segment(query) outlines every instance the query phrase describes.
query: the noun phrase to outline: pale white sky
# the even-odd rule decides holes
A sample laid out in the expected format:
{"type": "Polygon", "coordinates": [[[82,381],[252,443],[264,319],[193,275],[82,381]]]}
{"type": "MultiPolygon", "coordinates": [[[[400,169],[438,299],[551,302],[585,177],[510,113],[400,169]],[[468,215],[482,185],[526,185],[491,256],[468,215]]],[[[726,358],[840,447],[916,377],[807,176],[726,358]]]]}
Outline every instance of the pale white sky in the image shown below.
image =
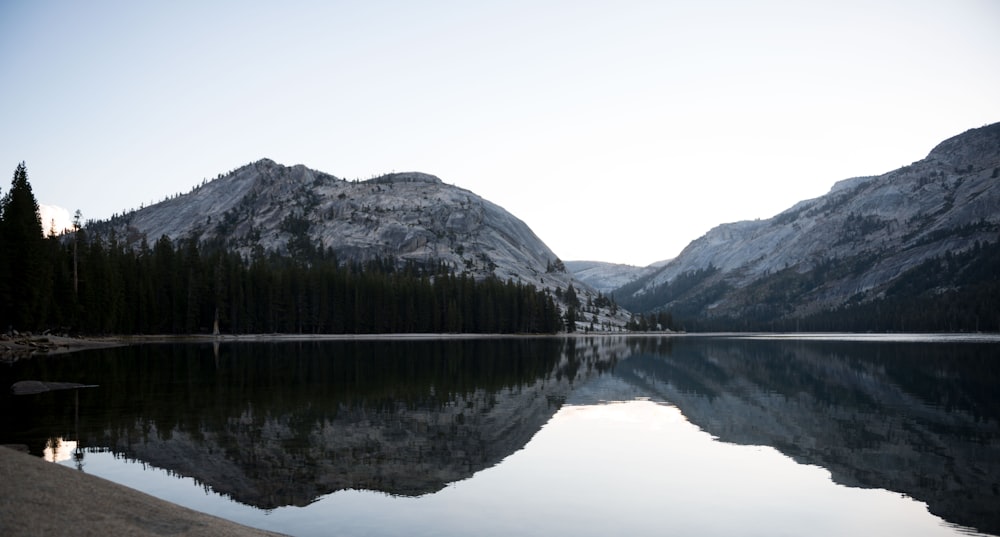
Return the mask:
{"type": "Polygon", "coordinates": [[[142,2],[7,0],[0,3],[0,166],[9,169],[0,187],[5,193],[16,165],[25,160],[37,200],[99,219],[161,199],[265,156],[286,165],[301,164],[345,178],[366,178],[392,171],[422,171],[477,193],[522,218],[563,260],[600,260],[642,265],[675,256],[686,244],[719,223],[772,216],[800,200],[820,196],[841,178],[880,174],[924,157],[936,143],[960,132],[1000,120],[1000,0],[743,1],[424,1],[142,2]]]}

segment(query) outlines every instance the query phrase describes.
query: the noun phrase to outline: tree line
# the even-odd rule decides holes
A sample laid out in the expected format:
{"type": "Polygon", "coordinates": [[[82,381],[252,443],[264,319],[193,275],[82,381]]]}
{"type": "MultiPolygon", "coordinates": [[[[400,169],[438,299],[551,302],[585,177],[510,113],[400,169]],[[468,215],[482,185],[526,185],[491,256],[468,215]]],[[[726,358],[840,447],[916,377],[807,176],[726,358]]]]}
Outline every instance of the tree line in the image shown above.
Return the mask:
{"type": "Polygon", "coordinates": [[[71,234],[44,239],[35,202],[23,163],[16,169],[11,187],[0,203],[0,292],[0,328],[33,331],[52,329],[87,334],[161,334],[224,333],[555,333],[564,326],[553,296],[523,283],[493,279],[479,280],[438,267],[397,266],[394,260],[376,260],[364,263],[339,263],[335,256],[321,253],[307,260],[265,254],[248,260],[233,252],[184,239],[175,242],[165,236],[133,249],[113,236],[99,237],[78,226],[71,234]]]}

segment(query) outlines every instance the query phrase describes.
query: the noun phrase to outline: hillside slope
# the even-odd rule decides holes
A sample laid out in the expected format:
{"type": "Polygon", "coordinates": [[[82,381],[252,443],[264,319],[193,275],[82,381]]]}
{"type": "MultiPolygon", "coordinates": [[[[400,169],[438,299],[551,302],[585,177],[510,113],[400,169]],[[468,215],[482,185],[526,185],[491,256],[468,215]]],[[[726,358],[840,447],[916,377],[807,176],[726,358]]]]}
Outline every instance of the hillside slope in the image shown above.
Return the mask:
{"type": "Polygon", "coordinates": [[[966,284],[989,284],[990,276],[978,275],[973,282],[960,273],[967,267],[978,273],[989,269],[1000,230],[1000,123],[971,130],[940,143],[926,158],[880,176],[851,178],[837,183],[826,196],[801,202],[770,219],[719,225],[686,247],[678,257],[657,272],[615,291],[621,305],[634,311],[669,310],[687,319],[737,319],[750,324],[804,318],[879,300],[900,292],[893,284],[921,273],[935,274],[908,293],[939,293],[966,284]],[[936,268],[933,263],[961,255],[965,265],[936,268]]]}

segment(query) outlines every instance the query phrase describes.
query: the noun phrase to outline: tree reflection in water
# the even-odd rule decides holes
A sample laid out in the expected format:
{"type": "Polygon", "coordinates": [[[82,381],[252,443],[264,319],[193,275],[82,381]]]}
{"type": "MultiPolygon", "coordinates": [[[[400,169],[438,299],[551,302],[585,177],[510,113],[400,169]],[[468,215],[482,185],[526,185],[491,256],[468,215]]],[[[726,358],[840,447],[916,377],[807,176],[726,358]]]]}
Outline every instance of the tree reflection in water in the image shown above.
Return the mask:
{"type": "MultiPolygon", "coordinates": [[[[336,490],[363,489],[404,496],[425,496],[491,467],[523,448],[567,401],[575,405],[641,398],[676,405],[689,421],[725,443],[772,446],[798,462],[828,468],[836,482],[854,487],[885,488],[927,502],[931,511],[953,522],[1000,534],[996,477],[1000,474],[997,344],[755,340],[739,338],[557,337],[436,340],[303,342],[206,345],[148,345],[83,353],[71,359],[52,357],[18,363],[3,373],[3,380],[45,378],[102,385],[81,395],[79,441],[89,449],[106,450],[187,476],[242,503],[266,509],[307,504],[336,490]]],[[[30,401],[4,398],[3,442],[25,442],[40,455],[47,439],[72,430],[72,408],[60,394],[46,394],[30,401]]]]}

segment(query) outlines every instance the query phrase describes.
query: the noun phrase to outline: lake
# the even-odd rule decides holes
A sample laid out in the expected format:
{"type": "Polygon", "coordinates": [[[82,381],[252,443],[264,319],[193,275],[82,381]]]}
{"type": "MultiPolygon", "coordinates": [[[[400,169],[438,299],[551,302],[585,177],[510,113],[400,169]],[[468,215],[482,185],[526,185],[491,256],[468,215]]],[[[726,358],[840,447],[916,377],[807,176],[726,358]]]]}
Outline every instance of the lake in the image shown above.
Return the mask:
{"type": "Polygon", "coordinates": [[[0,401],[0,443],[26,444],[34,454],[192,508],[252,526],[297,535],[702,535],[1000,535],[1000,338],[985,336],[718,335],[714,336],[629,336],[352,340],[147,344],[31,359],[0,366],[2,386],[27,379],[100,385],[94,388],[15,396],[5,392],[0,401]]]}

